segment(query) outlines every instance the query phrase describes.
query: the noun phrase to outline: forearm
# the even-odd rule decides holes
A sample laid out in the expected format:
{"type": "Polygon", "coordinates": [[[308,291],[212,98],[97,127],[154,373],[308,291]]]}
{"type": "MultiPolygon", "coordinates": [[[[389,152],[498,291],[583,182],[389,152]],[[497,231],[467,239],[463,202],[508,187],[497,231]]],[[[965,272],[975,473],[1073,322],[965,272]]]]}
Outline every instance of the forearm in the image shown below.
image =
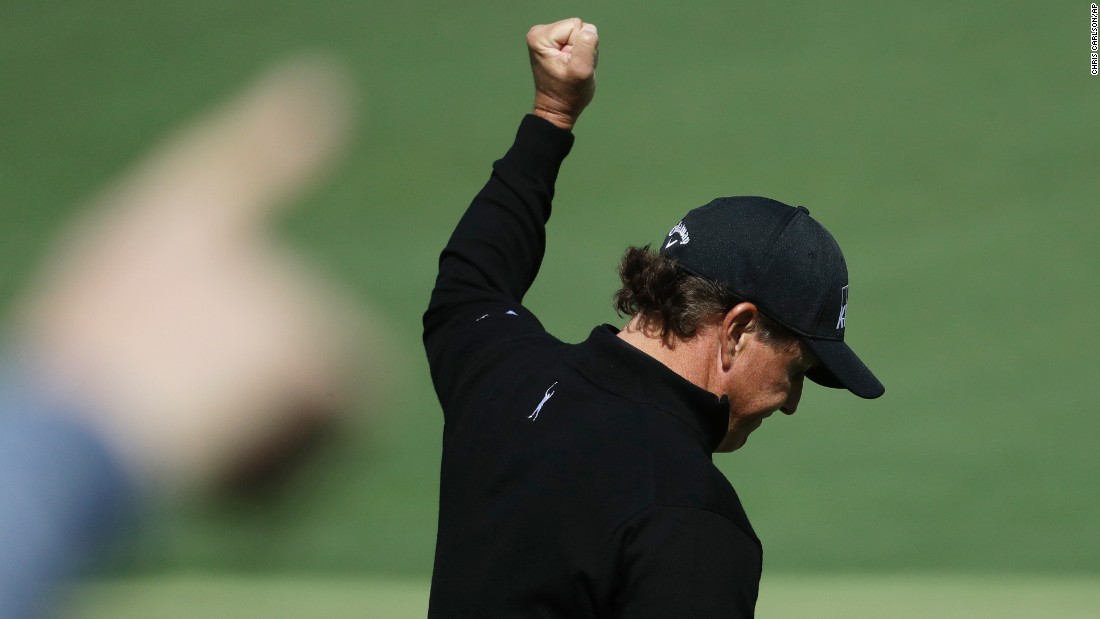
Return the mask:
{"type": "Polygon", "coordinates": [[[439,273],[426,320],[443,308],[481,300],[506,300],[519,304],[539,271],[545,247],[545,225],[550,215],[555,183],[560,166],[572,146],[573,135],[529,114],[522,121],[514,143],[505,156],[494,164],[492,176],[474,199],[461,219],[440,257],[439,273]]]}

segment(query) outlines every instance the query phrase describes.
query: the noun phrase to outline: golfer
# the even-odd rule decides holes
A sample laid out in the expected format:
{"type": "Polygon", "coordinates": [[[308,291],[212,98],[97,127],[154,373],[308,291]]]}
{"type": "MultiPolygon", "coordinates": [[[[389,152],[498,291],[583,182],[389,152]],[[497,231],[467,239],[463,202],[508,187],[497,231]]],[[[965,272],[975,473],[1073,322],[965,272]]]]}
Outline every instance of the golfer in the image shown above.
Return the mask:
{"type": "Polygon", "coordinates": [[[438,277],[424,321],[424,338],[433,381],[445,416],[438,532],[429,614],[430,618],[549,617],[752,617],[761,573],[761,546],[733,488],[711,461],[713,452],[737,450],[771,413],[795,413],[805,379],[867,398],[880,397],[884,387],[844,342],[848,296],[847,270],[838,244],[806,209],[759,197],[719,198],[674,220],[659,249],[629,247],[621,261],[616,307],[631,319],[622,329],[601,325],[581,344],[565,344],[548,333],[521,301],[539,271],[557,174],[573,143],[572,128],[594,95],[598,37],[595,25],[572,19],[530,29],[527,38],[536,90],[533,113],[522,120],[515,140],[459,222],[440,258],[438,277]]]}

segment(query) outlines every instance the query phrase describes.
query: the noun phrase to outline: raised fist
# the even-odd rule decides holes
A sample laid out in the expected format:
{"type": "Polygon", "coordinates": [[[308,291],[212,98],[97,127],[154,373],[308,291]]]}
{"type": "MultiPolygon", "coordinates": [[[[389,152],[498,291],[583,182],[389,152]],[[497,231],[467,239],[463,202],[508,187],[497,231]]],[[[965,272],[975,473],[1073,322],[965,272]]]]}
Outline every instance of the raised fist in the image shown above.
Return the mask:
{"type": "Polygon", "coordinates": [[[571,130],[582,111],[592,100],[595,90],[595,72],[598,55],[598,36],[596,26],[574,17],[547,25],[538,25],[531,28],[526,36],[535,86],[535,97],[533,113],[564,129],[571,130]]]}

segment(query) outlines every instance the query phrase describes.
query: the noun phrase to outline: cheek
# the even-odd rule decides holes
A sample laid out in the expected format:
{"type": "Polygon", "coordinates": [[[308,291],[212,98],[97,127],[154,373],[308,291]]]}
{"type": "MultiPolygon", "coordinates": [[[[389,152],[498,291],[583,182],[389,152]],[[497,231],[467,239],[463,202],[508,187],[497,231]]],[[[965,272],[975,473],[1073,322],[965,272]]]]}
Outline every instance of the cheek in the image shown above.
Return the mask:
{"type": "Polygon", "coordinates": [[[785,369],[782,371],[778,372],[773,376],[772,385],[772,390],[777,396],[781,394],[784,398],[792,391],[792,384],[790,376],[785,369]]]}
{"type": "Polygon", "coordinates": [[[785,375],[781,378],[765,375],[759,375],[751,377],[742,384],[740,389],[736,389],[729,395],[735,416],[744,417],[757,415],[777,409],[786,403],[790,389],[790,383],[785,375]]]}
{"type": "Polygon", "coordinates": [[[785,404],[789,398],[792,385],[786,371],[779,372],[772,372],[760,379],[758,395],[758,401],[760,408],[765,408],[771,410],[777,409],[785,404]]]}
{"type": "Polygon", "coordinates": [[[744,359],[745,364],[740,369],[737,380],[731,385],[728,392],[734,417],[748,417],[776,410],[786,403],[790,395],[792,386],[785,358],[768,355],[744,359]]]}

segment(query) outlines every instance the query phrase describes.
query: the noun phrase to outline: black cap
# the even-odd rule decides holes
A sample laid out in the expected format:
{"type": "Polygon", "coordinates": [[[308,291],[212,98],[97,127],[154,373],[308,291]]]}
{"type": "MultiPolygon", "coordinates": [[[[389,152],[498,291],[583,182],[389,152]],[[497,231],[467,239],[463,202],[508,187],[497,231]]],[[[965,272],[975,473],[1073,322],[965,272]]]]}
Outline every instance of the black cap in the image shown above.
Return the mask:
{"type": "Polygon", "coordinates": [[[844,341],[848,295],[848,278],[845,260],[838,244],[824,227],[811,217],[805,206],[793,207],[765,197],[724,197],[689,212],[668,234],[660,250],[663,255],[673,258],[689,273],[724,284],[737,296],[756,305],[761,312],[794,333],[814,352],[822,363],[806,374],[812,381],[828,387],[845,388],[863,398],[878,398],[885,388],[844,341]]]}

